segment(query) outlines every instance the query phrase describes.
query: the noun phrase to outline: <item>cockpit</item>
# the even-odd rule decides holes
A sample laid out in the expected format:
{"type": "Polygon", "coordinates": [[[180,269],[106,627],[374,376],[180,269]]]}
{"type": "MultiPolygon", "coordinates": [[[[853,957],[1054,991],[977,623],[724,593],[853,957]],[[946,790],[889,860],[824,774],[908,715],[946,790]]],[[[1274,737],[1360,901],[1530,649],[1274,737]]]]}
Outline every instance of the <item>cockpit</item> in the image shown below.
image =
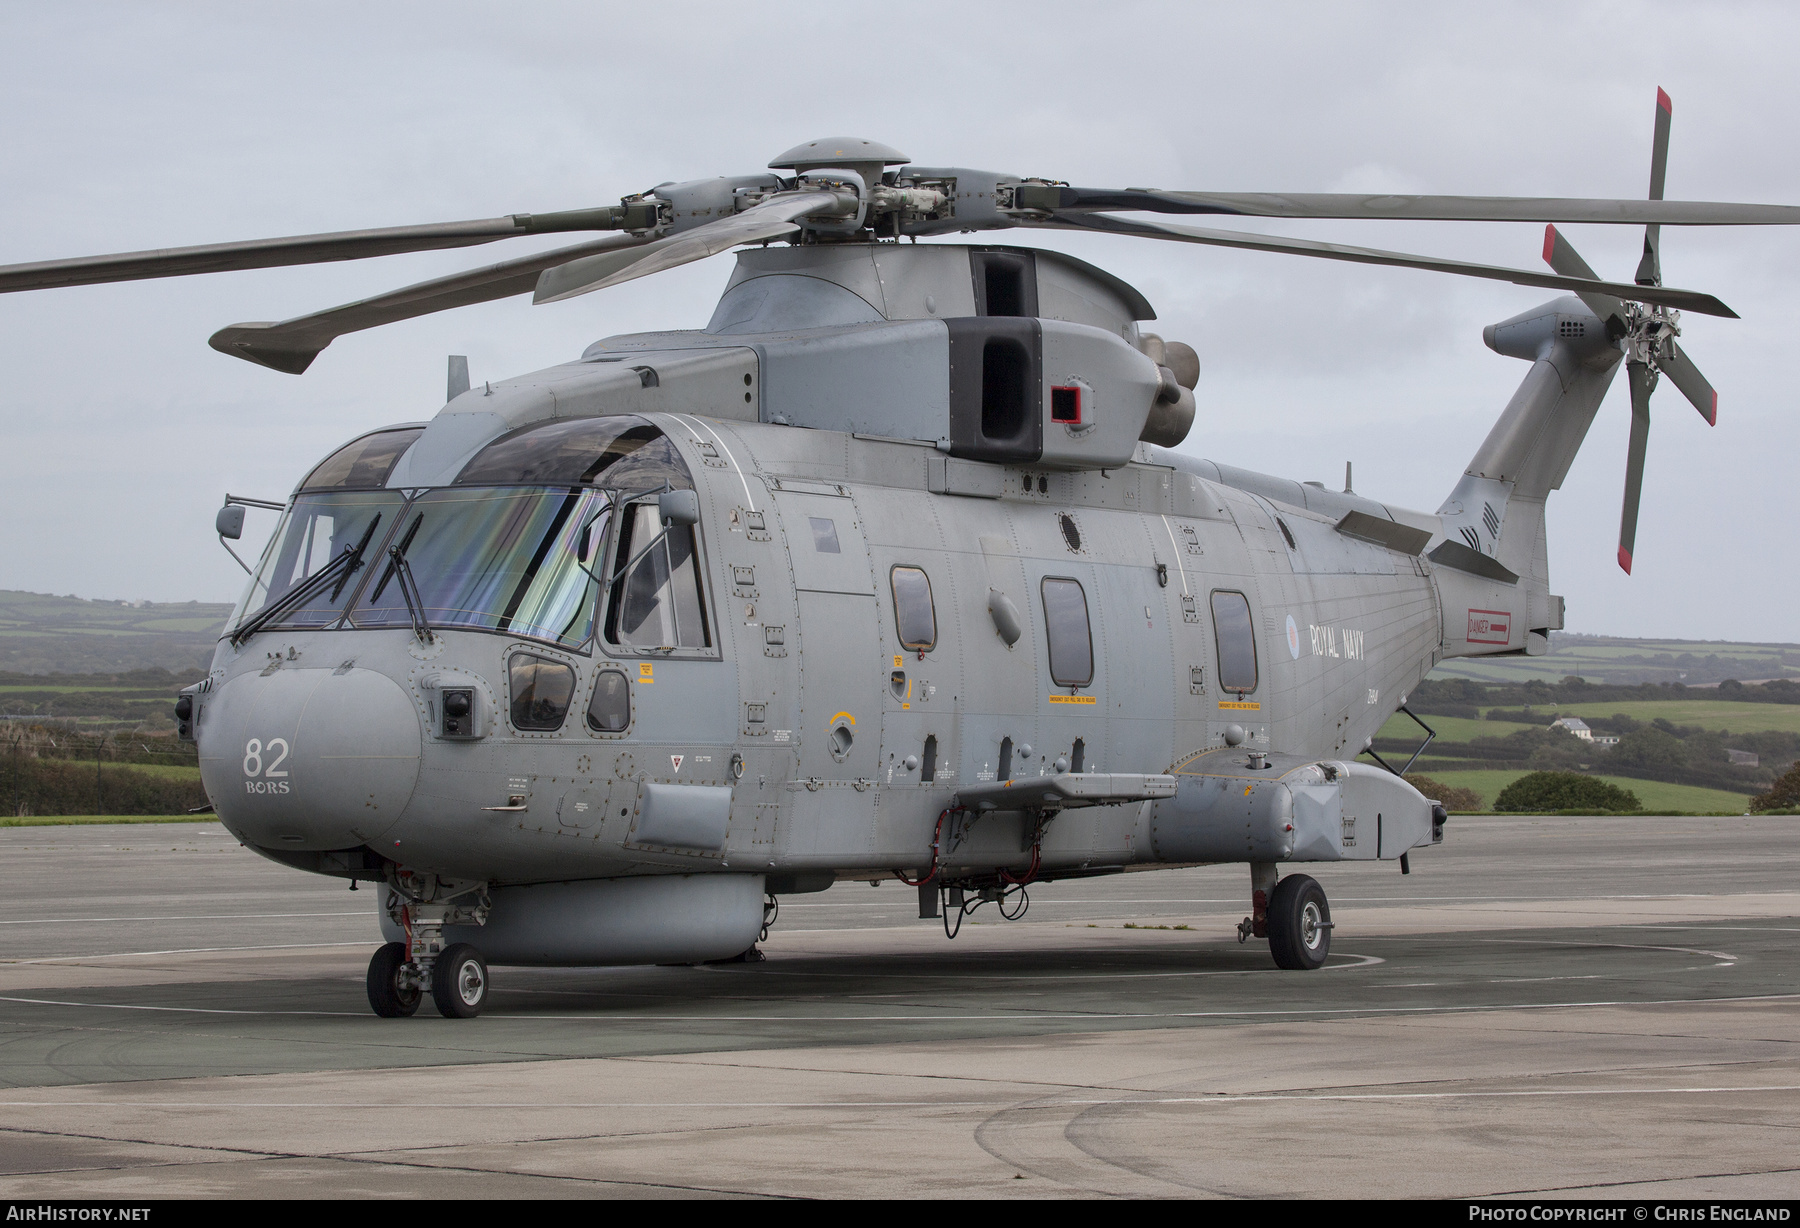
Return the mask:
{"type": "Polygon", "coordinates": [[[669,494],[693,490],[692,474],[661,429],[640,417],[623,415],[535,424],[502,435],[475,453],[448,487],[391,490],[385,483],[423,428],[389,429],[361,437],[326,458],[300,485],[229,624],[238,638],[249,628],[332,629],[438,628],[484,631],[590,652],[598,642],[612,654],[713,655],[714,638],[703,588],[696,517],[668,518],[669,494]]]}

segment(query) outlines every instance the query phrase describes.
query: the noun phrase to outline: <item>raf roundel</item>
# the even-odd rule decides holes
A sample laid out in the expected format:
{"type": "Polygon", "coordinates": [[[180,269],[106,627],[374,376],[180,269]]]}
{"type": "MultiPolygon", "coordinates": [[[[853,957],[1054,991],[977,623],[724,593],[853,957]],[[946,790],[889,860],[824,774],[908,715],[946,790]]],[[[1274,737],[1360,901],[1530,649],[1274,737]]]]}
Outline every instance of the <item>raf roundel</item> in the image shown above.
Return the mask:
{"type": "Polygon", "coordinates": [[[1300,638],[1295,620],[1291,615],[1286,618],[1286,632],[1287,644],[1292,658],[1297,660],[1300,654],[1300,638]]]}

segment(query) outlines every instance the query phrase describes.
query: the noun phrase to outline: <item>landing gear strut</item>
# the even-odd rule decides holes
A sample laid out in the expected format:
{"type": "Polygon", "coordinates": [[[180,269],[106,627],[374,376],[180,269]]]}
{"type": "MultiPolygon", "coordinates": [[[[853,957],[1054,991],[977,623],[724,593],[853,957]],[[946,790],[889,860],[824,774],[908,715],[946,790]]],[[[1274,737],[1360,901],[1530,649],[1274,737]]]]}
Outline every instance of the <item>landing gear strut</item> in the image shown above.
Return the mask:
{"type": "Polygon", "coordinates": [[[386,906],[390,919],[406,934],[406,941],[386,943],[372,956],[365,979],[368,999],[375,1014],[386,1019],[414,1015],[424,993],[428,989],[440,1014],[446,1018],[474,1018],[485,1004],[489,986],[487,963],[478,949],[469,943],[443,944],[443,930],[446,925],[484,925],[490,907],[485,883],[453,882],[396,868],[390,870],[386,906]]]}
{"type": "Polygon", "coordinates": [[[1328,957],[1332,930],[1329,905],[1322,887],[1310,876],[1298,874],[1277,881],[1274,863],[1251,863],[1253,914],[1237,926],[1240,943],[1252,936],[1269,938],[1271,955],[1279,968],[1290,970],[1313,970],[1323,965],[1328,957]]]}

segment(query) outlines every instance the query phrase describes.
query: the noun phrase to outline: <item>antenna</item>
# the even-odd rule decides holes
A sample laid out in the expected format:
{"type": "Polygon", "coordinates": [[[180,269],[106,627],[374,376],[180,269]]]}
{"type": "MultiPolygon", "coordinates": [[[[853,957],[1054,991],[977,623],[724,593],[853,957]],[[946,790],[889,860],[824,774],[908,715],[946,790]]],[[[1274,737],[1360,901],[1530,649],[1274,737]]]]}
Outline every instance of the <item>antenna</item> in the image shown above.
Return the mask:
{"type": "Polygon", "coordinates": [[[1350,494],[1354,494],[1352,479],[1352,462],[1346,460],[1344,487],[1343,493],[1350,494]]]}

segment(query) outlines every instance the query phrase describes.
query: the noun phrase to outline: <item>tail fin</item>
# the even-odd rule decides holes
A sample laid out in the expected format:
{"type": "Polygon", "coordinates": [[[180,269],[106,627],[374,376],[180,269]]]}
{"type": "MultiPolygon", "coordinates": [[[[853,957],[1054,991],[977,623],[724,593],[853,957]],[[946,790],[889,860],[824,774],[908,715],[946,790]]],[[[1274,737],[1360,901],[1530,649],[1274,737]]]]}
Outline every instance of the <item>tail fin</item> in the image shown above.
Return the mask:
{"type": "MultiPolygon", "coordinates": [[[[1439,511],[1445,539],[1432,553],[1433,560],[1449,568],[1524,589],[1525,609],[1519,610],[1526,632],[1542,633],[1561,626],[1560,599],[1550,596],[1544,511],[1547,494],[1559,488],[1618,369],[1622,354],[1607,325],[1579,299],[1572,296],[1554,300],[1484,330],[1484,340],[1495,352],[1531,361],[1532,367],[1439,511]]],[[[1468,652],[1495,651],[1472,646],[1468,652]]]]}

